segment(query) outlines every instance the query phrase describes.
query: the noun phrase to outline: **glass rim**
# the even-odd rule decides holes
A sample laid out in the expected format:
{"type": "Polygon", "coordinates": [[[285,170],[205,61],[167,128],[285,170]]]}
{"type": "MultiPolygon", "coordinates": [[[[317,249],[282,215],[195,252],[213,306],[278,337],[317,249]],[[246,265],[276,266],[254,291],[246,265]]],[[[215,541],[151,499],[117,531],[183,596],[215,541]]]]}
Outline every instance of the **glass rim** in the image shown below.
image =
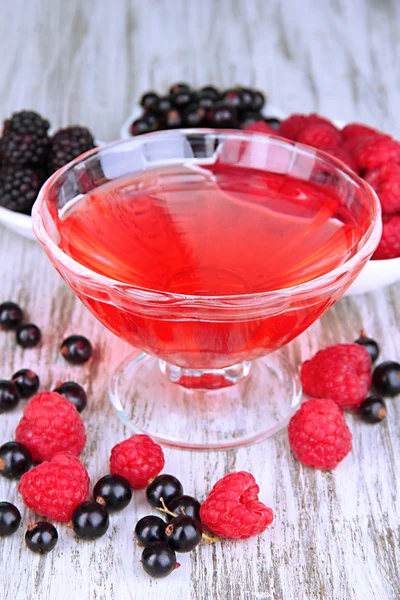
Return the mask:
{"type": "MultiPolygon", "coordinates": [[[[377,195],[371,186],[348,167],[345,163],[325,152],[294,141],[273,135],[239,130],[200,128],[164,130],[129,138],[116,140],[91,149],[59,169],[48,178],[40,190],[32,210],[32,226],[37,239],[56,260],[74,274],[87,277],[94,283],[126,291],[136,292],[141,303],[147,299],[152,302],[159,300],[163,303],[167,300],[186,301],[190,300],[204,303],[212,303],[228,301],[248,301],[284,297],[312,292],[319,288],[323,289],[339,277],[349,272],[373,252],[379,242],[382,230],[381,206],[377,195]],[[140,145],[144,141],[178,134],[185,136],[195,135],[200,136],[214,135],[219,138],[234,139],[267,143],[272,140],[276,145],[294,148],[303,155],[311,155],[319,161],[323,161],[333,167],[346,179],[351,181],[370,199],[374,216],[365,232],[358,243],[358,250],[342,264],[319,276],[293,286],[253,293],[225,295],[205,295],[185,294],[145,288],[101,274],[83,265],[63,251],[52,238],[45,226],[41,211],[49,192],[64,173],[83,163],[92,156],[116,146],[135,143],[140,145]]],[[[171,159],[167,159],[166,164],[171,164],[171,159]]]]}

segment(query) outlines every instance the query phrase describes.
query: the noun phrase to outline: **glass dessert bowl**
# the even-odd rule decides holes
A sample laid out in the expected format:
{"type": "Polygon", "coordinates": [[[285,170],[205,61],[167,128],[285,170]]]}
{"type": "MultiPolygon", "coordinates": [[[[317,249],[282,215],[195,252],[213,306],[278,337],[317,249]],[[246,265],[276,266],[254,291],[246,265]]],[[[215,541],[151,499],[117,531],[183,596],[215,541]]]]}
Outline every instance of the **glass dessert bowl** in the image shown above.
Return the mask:
{"type": "Polygon", "coordinates": [[[110,398],[119,416],[133,431],[146,433],[162,443],[181,448],[214,449],[235,447],[264,439],[286,425],[301,399],[301,388],[295,369],[278,350],[305,330],[345,292],[372,254],[381,236],[380,204],[371,188],[337,160],[317,150],[275,137],[241,132],[196,129],[160,132],[116,142],[90,151],[54,174],[44,185],[32,212],[34,232],[57,270],[80,299],[107,328],[137,349],[118,366],[110,381],[110,398]]]}

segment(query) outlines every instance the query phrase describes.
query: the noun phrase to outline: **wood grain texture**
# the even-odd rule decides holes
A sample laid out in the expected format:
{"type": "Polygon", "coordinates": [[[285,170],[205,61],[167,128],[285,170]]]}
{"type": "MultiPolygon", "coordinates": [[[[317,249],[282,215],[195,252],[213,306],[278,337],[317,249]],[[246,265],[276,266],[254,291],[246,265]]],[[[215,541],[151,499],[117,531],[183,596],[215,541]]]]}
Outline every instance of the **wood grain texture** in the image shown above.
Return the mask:
{"type": "MultiPolygon", "coordinates": [[[[187,80],[194,84],[251,84],[268,91],[272,102],[286,111],[318,111],[339,119],[364,121],[400,135],[398,116],[399,93],[400,5],[394,0],[320,0],[246,0],[195,1],[191,0],[108,1],[104,0],[0,0],[0,119],[21,108],[39,109],[57,126],[79,122],[90,126],[98,139],[112,140],[141,92],[153,87],[161,92],[174,80],[187,80]]],[[[389,419],[377,427],[367,427],[349,415],[348,420],[354,436],[354,451],[334,473],[322,473],[303,468],[291,456],[285,432],[262,444],[236,451],[216,453],[191,453],[166,450],[166,469],[181,478],[187,491],[202,498],[215,481],[230,470],[245,469],[253,472],[261,487],[260,498],[273,507],[277,517],[266,534],[245,542],[204,546],[180,560],[182,567],[165,581],[151,581],[143,574],[132,532],[136,520],[148,512],[143,493],[137,493],[127,511],[112,518],[109,534],[95,543],[77,542],[67,526],[59,526],[60,541],[53,554],[43,558],[32,554],[24,547],[22,526],[15,536],[0,541],[0,600],[168,600],[398,600],[400,596],[400,499],[400,401],[389,402],[389,419]]],[[[44,331],[41,348],[23,351],[16,348],[12,333],[0,335],[0,377],[8,377],[20,367],[31,367],[40,374],[43,387],[52,387],[58,379],[74,378],[88,388],[90,404],[84,415],[89,440],[83,456],[93,482],[107,471],[107,457],[112,446],[129,434],[115,417],[107,396],[107,381],[112,365],[129,349],[109,333],[84,309],[53,269],[39,246],[0,229],[0,300],[12,299],[21,303],[44,331]],[[61,340],[73,331],[89,335],[98,352],[90,368],[68,368],[57,353],[61,340]]],[[[384,359],[400,359],[398,285],[387,290],[341,301],[286,350],[296,364],[326,344],[354,340],[362,326],[382,343],[384,359]]],[[[0,417],[1,442],[11,439],[23,409],[0,417]]],[[[23,510],[15,483],[0,480],[0,499],[12,500],[23,510]]],[[[24,523],[34,516],[24,509],[24,523]]]]}

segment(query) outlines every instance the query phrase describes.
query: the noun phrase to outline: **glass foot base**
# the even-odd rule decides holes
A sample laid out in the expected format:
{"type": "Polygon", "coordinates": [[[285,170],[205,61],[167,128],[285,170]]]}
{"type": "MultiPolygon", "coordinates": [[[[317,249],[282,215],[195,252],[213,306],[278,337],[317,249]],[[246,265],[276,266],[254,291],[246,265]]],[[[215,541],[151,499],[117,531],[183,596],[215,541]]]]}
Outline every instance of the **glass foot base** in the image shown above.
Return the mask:
{"type": "Polygon", "coordinates": [[[246,372],[235,385],[218,389],[191,389],[178,385],[170,380],[170,367],[153,357],[137,351],[122,362],[112,376],[110,384],[110,395],[112,403],[122,421],[136,433],[145,433],[162,444],[183,449],[214,450],[233,448],[257,442],[272,436],[286,425],[299,404],[301,397],[301,385],[296,372],[279,352],[261,358],[246,366],[246,372]]]}

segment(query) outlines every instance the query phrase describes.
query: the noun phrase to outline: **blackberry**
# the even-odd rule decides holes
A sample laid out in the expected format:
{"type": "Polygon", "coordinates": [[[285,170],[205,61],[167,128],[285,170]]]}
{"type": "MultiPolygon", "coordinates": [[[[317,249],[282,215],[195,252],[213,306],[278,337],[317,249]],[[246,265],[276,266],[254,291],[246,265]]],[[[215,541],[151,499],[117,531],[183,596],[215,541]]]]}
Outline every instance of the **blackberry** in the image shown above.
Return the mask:
{"type": "Polygon", "coordinates": [[[9,165],[0,169],[0,205],[10,210],[25,214],[30,215],[32,207],[35,201],[42,183],[42,181],[37,171],[30,167],[9,165]]]}
{"type": "Polygon", "coordinates": [[[49,167],[51,172],[55,171],[76,158],[85,152],[95,147],[93,136],[87,128],[79,126],[71,126],[58,130],[51,139],[49,161],[49,167]]]}
{"type": "Polygon", "coordinates": [[[49,140],[47,132],[49,128],[49,122],[41,117],[38,113],[31,111],[23,111],[13,114],[11,118],[4,120],[1,148],[1,152],[6,162],[15,165],[41,165],[45,164],[47,159],[49,146],[49,140]]]}

